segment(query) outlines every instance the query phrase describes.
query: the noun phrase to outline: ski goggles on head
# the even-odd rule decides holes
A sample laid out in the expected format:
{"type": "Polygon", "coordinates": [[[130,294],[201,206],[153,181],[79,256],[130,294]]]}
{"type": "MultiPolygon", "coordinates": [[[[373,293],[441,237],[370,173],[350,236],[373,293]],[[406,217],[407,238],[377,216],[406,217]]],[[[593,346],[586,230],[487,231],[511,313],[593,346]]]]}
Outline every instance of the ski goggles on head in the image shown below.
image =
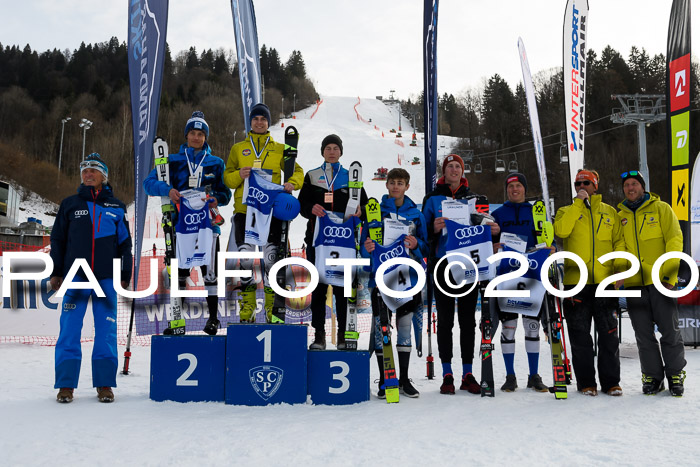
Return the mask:
{"type": "Polygon", "coordinates": [[[80,173],[87,169],[93,169],[99,171],[107,180],[108,174],[108,169],[105,163],[101,161],[92,159],[81,161],[80,166],[80,173]]]}
{"type": "Polygon", "coordinates": [[[104,164],[100,163],[99,161],[91,160],[85,160],[80,163],[80,168],[81,172],[82,170],[90,168],[98,170],[104,170],[104,164]]]}
{"type": "Polygon", "coordinates": [[[639,176],[642,174],[640,172],[635,170],[636,171],[628,171],[624,172],[621,174],[621,178],[624,179],[628,177],[634,177],[639,176]]]}

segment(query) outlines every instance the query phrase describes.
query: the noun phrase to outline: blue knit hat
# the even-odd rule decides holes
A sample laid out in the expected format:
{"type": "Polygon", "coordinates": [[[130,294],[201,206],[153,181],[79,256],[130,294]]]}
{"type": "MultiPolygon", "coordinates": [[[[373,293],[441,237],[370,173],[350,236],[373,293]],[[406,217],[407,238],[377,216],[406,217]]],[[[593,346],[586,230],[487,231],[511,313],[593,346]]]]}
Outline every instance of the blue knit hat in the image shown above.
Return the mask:
{"type": "Polygon", "coordinates": [[[207,140],[209,137],[209,127],[206,121],[205,121],[203,112],[199,111],[193,111],[191,118],[187,121],[184,133],[186,138],[189,131],[195,129],[200,130],[204,132],[207,140]]]}
{"type": "Polygon", "coordinates": [[[251,108],[250,115],[250,121],[252,121],[254,117],[259,116],[263,116],[267,121],[269,126],[271,123],[271,116],[269,108],[263,103],[258,103],[251,108]]]}
{"type": "Polygon", "coordinates": [[[92,153],[87,156],[85,160],[80,163],[80,170],[81,174],[86,169],[90,168],[98,171],[104,176],[105,182],[108,180],[108,168],[106,164],[98,153],[92,153]]]}

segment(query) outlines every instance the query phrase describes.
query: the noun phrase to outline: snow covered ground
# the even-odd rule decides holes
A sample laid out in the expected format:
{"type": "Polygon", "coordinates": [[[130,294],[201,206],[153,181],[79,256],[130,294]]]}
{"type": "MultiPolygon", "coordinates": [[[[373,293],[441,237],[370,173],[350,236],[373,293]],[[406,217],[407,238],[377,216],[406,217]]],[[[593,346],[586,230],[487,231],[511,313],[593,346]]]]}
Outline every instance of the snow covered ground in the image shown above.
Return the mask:
{"type": "MultiPolygon", "coordinates": [[[[133,347],[132,375],[119,375],[114,404],[99,404],[92,386],[89,359],[83,361],[81,381],[73,404],[56,404],[53,383],[53,348],[36,345],[0,344],[0,464],[5,465],[329,465],[605,465],[697,465],[698,420],[700,416],[700,394],[697,390],[696,375],[700,374],[700,351],[687,349],[688,370],[687,391],[683,398],[672,398],[667,391],[656,396],[642,396],[638,359],[628,318],[624,318],[621,356],[623,397],[600,395],[594,398],[580,395],[570,385],[569,400],[557,401],[552,395],[525,389],[527,366],[521,331],[518,336],[516,363],[520,388],[514,393],[497,392],[495,398],[483,398],[460,391],[455,395],[439,395],[440,375],[431,381],[425,379],[425,361],[412,354],[411,375],[422,396],[417,399],[402,398],[398,405],[376,399],[376,387],[373,383],[370,401],[350,406],[279,405],[263,407],[232,406],[221,403],[196,403],[154,402],[149,399],[149,371],[150,347],[133,347]]],[[[542,341],[540,371],[546,383],[552,383],[548,346],[542,341]]],[[[499,344],[494,355],[495,384],[502,385],[505,375],[499,344]]],[[[374,382],[378,373],[373,359],[370,379],[374,382]]],[[[89,356],[93,345],[83,345],[83,356],[89,356]]],[[[360,347],[368,347],[366,334],[360,347]]]]}

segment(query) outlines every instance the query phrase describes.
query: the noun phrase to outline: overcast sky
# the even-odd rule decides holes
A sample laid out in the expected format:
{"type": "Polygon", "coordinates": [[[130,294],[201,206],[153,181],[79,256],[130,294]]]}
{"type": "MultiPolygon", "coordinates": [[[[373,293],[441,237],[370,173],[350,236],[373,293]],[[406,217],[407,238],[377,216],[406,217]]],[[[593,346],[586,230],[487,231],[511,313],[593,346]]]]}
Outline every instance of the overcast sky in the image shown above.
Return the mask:
{"type": "MultiPolygon", "coordinates": [[[[421,46],[423,3],[419,0],[285,0],[256,0],[255,5],[260,45],[276,48],[284,62],[293,49],[302,51],[308,73],[320,93],[327,95],[372,97],[378,95],[387,96],[393,88],[397,97],[406,98],[422,90],[422,65],[421,46]]],[[[442,0],[439,5],[438,28],[438,91],[457,94],[469,87],[481,86],[483,79],[498,73],[514,87],[522,78],[517,49],[517,37],[523,37],[532,74],[562,64],[562,24],[566,0],[442,0]]],[[[0,34],[1,45],[29,45],[38,52],[53,48],[74,50],[82,43],[104,42],[114,36],[126,42],[128,0],[33,0],[17,1],[0,0],[4,18],[0,34]]],[[[627,57],[632,45],[646,49],[649,54],[665,53],[671,0],[589,0],[588,47],[599,53],[608,44],[627,57]]],[[[206,48],[235,48],[230,0],[171,0],[167,37],[173,55],[193,45],[199,53],[206,48]]],[[[698,27],[693,27],[694,47],[698,46],[698,27]]]]}

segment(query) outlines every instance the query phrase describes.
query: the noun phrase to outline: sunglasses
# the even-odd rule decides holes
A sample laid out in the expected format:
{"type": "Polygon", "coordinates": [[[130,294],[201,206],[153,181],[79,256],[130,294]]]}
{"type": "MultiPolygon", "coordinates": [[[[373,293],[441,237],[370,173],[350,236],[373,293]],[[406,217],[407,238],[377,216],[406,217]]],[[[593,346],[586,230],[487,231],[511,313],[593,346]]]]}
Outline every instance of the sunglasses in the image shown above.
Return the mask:
{"type": "Polygon", "coordinates": [[[624,172],[621,174],[621,178],[624,179],[628,177],[628,176],[637,177],[635,176],[639,176],[642,174],[638,171],[626,171],[628,172],[624,172]]]}
{"type": "Polygon", "coordinates": [[[580,185],[588,186],[592,183],[591,182],[587,180],[583,181],[578,181],[574,183],[575,187],[582,186],[580,185]]]}

